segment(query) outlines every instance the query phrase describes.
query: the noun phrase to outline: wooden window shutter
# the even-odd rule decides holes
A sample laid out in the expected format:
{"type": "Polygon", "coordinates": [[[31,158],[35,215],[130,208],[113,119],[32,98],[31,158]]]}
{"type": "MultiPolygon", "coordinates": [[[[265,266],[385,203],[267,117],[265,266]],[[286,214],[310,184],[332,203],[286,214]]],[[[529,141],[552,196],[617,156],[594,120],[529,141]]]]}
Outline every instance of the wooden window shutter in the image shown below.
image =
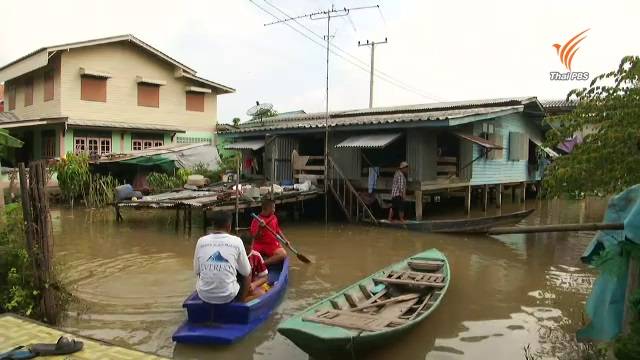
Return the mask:
{"type": "Polygon", "coordinates": [[[8,103],[9,101],[8,108],[10,110],[15,110],[16,98],[16,87],[12,85],[9,89],[8,94],[8,103]]]}
{"type": "Polygon", "coordinates": [[[33,105],[33,78],[28,78],[24,80],[24,107],[28,106],[33,105]]]}
{"type": "MultiPolygon", "coordinates": [[[[489,134],[488,141],[494,144],[505,147],[504,146],[503,136],[502,132],[496,129],[495,133],[489,134]]],[[[490,160],[504,160],[504,149],[495,149],[488,152],[487,159],[490,160]]]]}
{"type": "Polygon", "coordinates": [[[138,106],[153,107],[159,107],[160,86],[158,85],[142,83],[138,83],[138,106]]]}
{"type": "Polygon", "coordinates": [[[186,92],[186,110],[191,111],[204,112],[204,93],[189,91],[191,92],[186,92]]]}
{"type": "Polygon", "coordinates": [[[44,102],[49,101],[54,99],[54,73],[53,69],[51,69],[44,72],[44,102]]]}
{"type": "Polygon", "coordinates": [[[528,160],[528,136],[522,133],[518,132],[509,132],[509,160],[515,160],[513,161],[524,160],[528,160]]]}
{"type": "Polygon", "coordinates": [[[106,102],[107,94],[107,78],[103,78],[88,76],[81,76],[81,100],[89,101],[106,102]]]}

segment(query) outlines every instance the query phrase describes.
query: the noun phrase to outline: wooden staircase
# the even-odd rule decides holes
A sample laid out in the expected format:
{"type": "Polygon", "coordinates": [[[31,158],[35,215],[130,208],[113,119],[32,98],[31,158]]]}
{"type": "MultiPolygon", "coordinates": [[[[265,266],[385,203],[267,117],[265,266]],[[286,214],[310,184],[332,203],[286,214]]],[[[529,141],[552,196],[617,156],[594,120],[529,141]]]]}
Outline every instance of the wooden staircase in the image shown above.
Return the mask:
{"type": "Polygon", "coordinates": [[[374,224],[378,222],[372,212],[359,195],[348,179],[336,164],[331,157],[328,157],[327,172],[326,178],[328,190],[334,197],[340,206],[349,222],[367,221],[374,224]]]}

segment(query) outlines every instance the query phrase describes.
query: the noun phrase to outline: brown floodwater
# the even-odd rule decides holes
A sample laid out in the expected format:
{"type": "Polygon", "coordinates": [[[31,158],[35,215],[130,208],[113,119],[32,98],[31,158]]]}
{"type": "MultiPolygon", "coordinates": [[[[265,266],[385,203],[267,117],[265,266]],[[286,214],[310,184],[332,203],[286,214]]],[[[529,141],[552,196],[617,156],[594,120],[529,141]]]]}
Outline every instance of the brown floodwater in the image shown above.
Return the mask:
{"type": "MultiPolygon", "coordinates": [[[[298,222],[282,221],[283,229],[296,246],[315,261],[311,266],[292,260],[289,286],[284,301],[264,325],[237,344],[225,347],[176,345],[171,340],[172,333],[185,318],[181,303],[193,289],[192,259],[198,225],[191,236],[174,232],[170,211],[126,211],[124,224],[115,224],[112,211],[93,211],[82,209],[58,209],[52,211],[56,254],[63,277],[77,299],[63,324],[66,330],[121,345],[180,359],[308,359],[307,355],[275,330],[279,322],[323,298],[381,268],[428,248],[436,247],[447,255],[452,268],[452,282],[441,306],[404,338],[366,355],[366,359],[524,359],[525,346],[549,359],[577,352],[573,335],[582,322],[584,304],[594,279],[594,272],[580,263],[579,257],[594,234],[589,232],[548,234],[506,235],[500,237],[427,234],[338,223],[329,225],[309,220],[298,222]]],[[[606,204],[602,198],[579,201],[528,201],[525,207],[538,209],[524,222],[534,224],[600,221],[606,204]]],[[[522,209],[518,204],[504,204],[502,213],[522,209]]]]}

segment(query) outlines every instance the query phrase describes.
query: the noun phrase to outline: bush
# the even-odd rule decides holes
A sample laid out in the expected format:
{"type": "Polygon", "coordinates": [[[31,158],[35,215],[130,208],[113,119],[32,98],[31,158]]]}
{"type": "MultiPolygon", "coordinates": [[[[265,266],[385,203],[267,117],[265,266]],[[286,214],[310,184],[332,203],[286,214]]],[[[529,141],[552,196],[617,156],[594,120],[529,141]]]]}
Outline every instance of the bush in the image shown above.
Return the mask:
{"type": "Polygon", "coordinates": [[[115,188],[120,185],[119,181],[110,175],[90,174],[88,185],[88,190],[84,199],[87,206],[96,208],[105,206],[116,201],[115,188]]]}
{"type": "Polygon", "coordinates": [[[11,204],[6,207],[5,221],[0,226],[0,312],[11,312],[26,316],[35,317],[38,305],[38,290],[34,287],[32,261],[27,252],[25,245],[24,225],[22,215],[22,210],[19,204],[11,204]]]}
{"type": "Polygon", "coordinates": [[[68,201],[73,205],[74,200],[80,198],[84,198],[89,184],[91,175],[89,165],[89,157],[85,154],[79,154],[67,153],[66,157],[60,160],[52,169],[57,172],[58,182],[63,198],[68,201]]]}
{"type": "Polygon", "coordinates": [[[115,201],[115,188],[120,184],[115,178],[110,175],[91,174],[89,163],[89,157],[85,154],[76,154],[68,153],[65,158],[56,164],[52,169],[58,173],[58,182],[63,198],[73,204],[75,200],[82,199],[87,207],[102,207],[115,201]]]}
{"type": "Polygon", "coordinates": [[[171,176],[164,173],[160,173],[152,172],[147,176],[147,180],[153,192],[156,193],[170,191],[174,189],[183,187],[186,182],[186,180],[182,183],[182,179],[176,176],[171,176]]]}

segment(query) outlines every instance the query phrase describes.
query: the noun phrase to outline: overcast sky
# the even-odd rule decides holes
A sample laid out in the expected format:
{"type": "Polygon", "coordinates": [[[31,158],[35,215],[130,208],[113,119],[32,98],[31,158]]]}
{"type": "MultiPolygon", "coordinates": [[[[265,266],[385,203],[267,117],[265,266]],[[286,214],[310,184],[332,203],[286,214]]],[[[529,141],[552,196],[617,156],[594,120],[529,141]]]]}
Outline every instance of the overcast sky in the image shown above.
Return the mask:
{"type": "MultiPolygon", "coordinates": [[[[587,84],[579,81],[549,81],[549,71],[565,71],[552,45],[565,42],[583,30],[591,28],[573,60],[573,71],[587,71],[593,76],[614,69],[624,55],[640,54],[637,25],[640,21],[640,0],[579,1],[575,0],[501,1],[350,0],[344,1],[310,0],[272,0],[144,1],[34,1],[22,0],[2,8],[3,30],[0,34],[0,63],[4,64],[42,46],[127,33],[131,33],[198,71],[198,75],[238,89],[236,93],[219,97],[219,121],[228,122],[236,116],[246,119],[245,111],[257,101],[273,103],[279,112],[302,109],[308,112],[324,111],[325,49],[283,24],[263,26],[275,19],[254,4],[258,5],[281,18],[285,16],[272,5],[290,15],[298,15],[328,7],[333,3],[338,8],[380,4],[380,9],[354,11],[347,17],[332,20],[331,28],[332,40],[359,68],[332,54],[330,58],[330,109],[367,108],[369,92],[369,47],[357,47],[357,41],[389,39],[389,43],[376,47],[376,69],[393,78],[400,87],[376,77],[374,104],[378,106],[457,100],[534,95],[541,99],[564,97],[569,89],[587,84]]],[[[300,23],[320,36],[326,32],[326,21],[301,19],[300,23]]],[[[323,41],[294,22],[290,24],[318,42],[323,41]]]]}

